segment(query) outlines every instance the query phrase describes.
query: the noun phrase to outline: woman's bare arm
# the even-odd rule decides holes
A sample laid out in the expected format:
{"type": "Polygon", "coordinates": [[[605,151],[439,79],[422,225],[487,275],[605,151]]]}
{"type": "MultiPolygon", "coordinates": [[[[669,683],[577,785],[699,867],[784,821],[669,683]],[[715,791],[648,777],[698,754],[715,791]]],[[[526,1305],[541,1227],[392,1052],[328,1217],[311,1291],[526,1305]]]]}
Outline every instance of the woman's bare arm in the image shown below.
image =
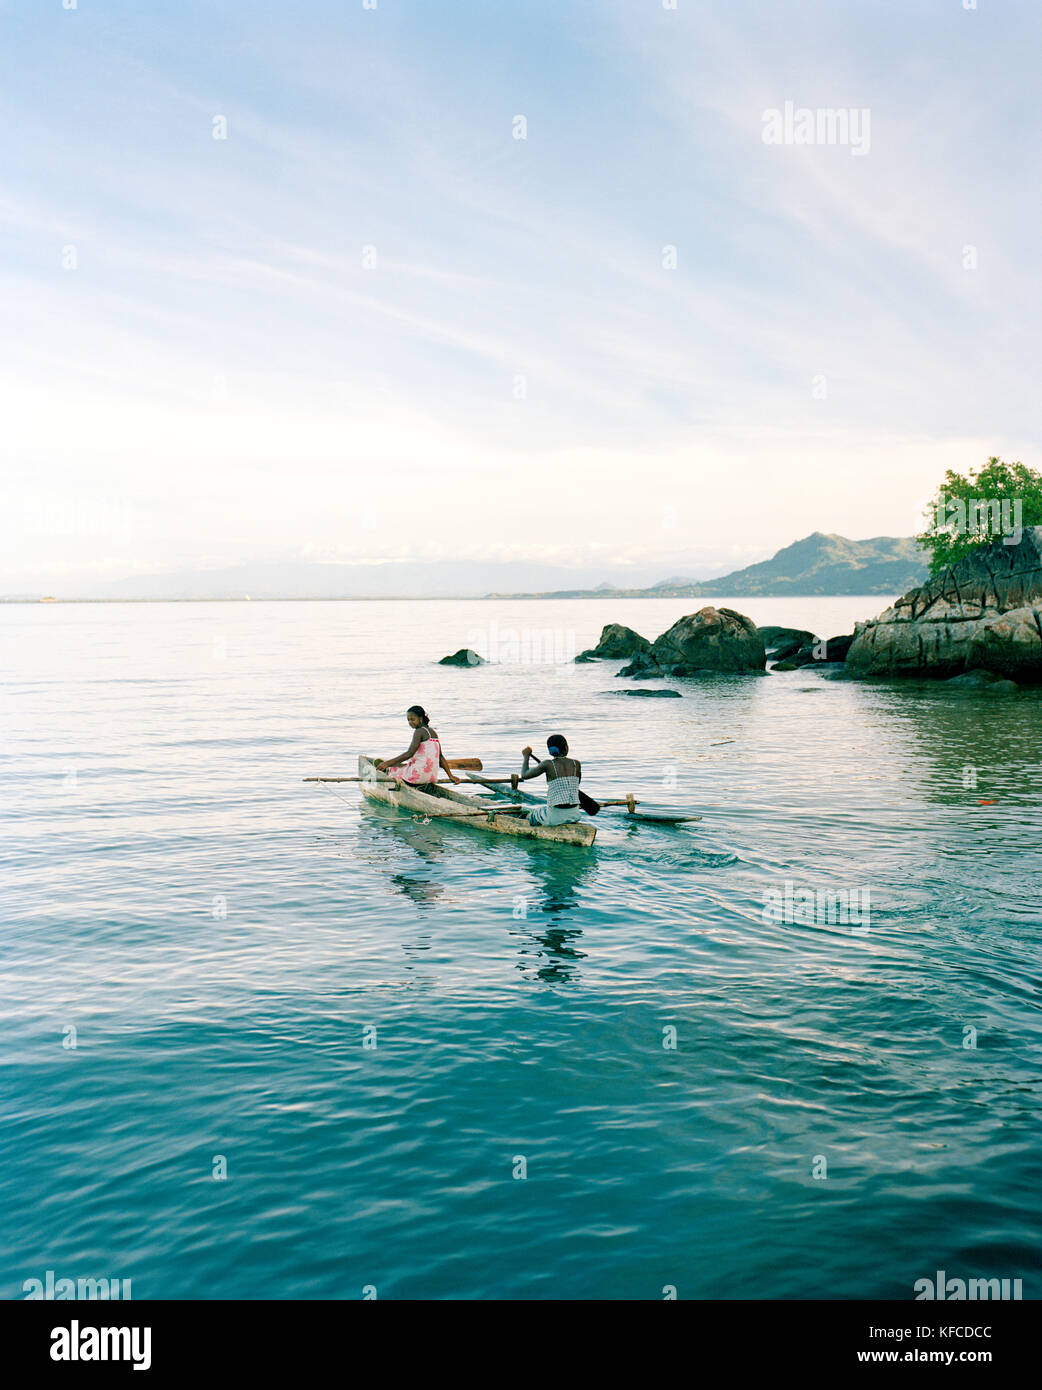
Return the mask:
{"type": "Polygon", "coordinates": [[[552,766],[551,760],[542,761],[529,771],[529,761],[532,755],[531,746],[522,750],[523,756],[522,770],[519,776],[519,780],[531,780],[547,773],[552,766]]]}
{"type": "Polygon", "coordinates": [[[382,769],[397,765],[408,760],[418,749],[422,741],[421,736],[421,729],[416,729],[409,747],[405,752],[387,760],[379,759],[374,760],[374,765],[382,769]]]}

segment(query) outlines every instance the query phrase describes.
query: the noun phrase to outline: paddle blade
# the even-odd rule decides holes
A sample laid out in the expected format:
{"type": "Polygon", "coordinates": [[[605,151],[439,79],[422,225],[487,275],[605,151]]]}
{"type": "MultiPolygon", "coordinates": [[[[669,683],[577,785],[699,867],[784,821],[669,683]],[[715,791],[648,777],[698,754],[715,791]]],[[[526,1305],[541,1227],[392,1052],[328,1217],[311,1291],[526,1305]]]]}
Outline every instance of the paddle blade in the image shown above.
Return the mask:
{"type": "Polygon", "coordinates": [[[477,758],[460,758],[446,760],[448,766],[453,769],[459,769],[479,771],[483,770],[483,765],[481,760],[477,758]]]}
{"type": "Polygon", "coordinates": [[[601,807],[599,803],[585,793],[580,789],[578,793],[578,798],[580,806],[587,815],[594,816],[600,811],[601,807]]]}

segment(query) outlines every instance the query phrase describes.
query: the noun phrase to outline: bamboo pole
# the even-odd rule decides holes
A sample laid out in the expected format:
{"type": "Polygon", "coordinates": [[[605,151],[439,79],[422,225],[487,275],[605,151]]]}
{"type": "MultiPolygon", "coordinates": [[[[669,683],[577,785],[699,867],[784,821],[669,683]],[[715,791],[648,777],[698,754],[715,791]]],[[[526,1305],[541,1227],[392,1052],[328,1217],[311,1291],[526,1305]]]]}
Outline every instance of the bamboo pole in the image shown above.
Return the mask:
{"type": "Polygon", "coordinates": [[[402,780],[397,778],[384,776],[378,776],[370,778],[365,778],[356,775],[354,776],[332,777],[306,777],[301,780],[305,782],[342,783],[370,781],[376,781],[386,782],[402,780]]]}
{"type": "MultiPolygon", "coordinates": [[[[399,782],[403,779],[391,776],[379,775],[372,777],[364,777],[356,776],[332,777],[306,777],[301,780],[307,782],[344,783],[369,781],[388,782],[399,782]]],[[[448,779],[439,779],[437,785],[455,785],[448,779]]],[[[405,785],[413,785],[406,782],[405,785]]]]}

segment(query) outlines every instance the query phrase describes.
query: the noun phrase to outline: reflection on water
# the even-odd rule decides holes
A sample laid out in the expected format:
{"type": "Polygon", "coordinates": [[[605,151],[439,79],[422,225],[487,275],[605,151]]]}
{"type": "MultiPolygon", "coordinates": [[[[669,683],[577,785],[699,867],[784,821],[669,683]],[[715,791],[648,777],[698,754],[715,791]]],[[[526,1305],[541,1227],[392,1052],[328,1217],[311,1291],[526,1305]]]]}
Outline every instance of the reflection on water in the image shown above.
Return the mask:
{"type": "Polygon", "coordinates": [[[390,876],[390,883],[418,907],[423,908],[434,905],[443,897],[445,890],[443,885],[402,873],[397,873],[390,876]]]}
{"type": "Polygon", "coordinates": [[[914,778],[925,801],[949,805],[977,806],[983,800],[1002,804],[1037,803],[1042,769],[1042,691],[1030,690],[999,697],[975,690],[951,691],[935,684],[912,683],[876,689],[874,721],[896,733],[908,733],[906,773],[914,778]]]}
{"type": "Polygon", "coordinates": [[[457,827],[445,827],[442,822],[406,814],[392,807],[363,800],[360,807],[360,825],[355,852],[382,875],[391,889],[405,897],[420,910],[431,908],[446,899],[446,885],[437,875],[437,865],[450,848],[445,839],[445,829],[450,833],[457,827]],[[422,872],[412,866],[416,861],[429,867],[422,872]]]}
{"type": "Polygon", "coordinates": [[[576,976],[575,967],[586,955],[571,944],[583,935],[580,929],[548,926],[541,931],[535,928],[519,948],[520,961],[517,968],[523,976],[531,981],[537,979],[547,984],[558,985],[571,982],[576,976]],[[533,949],[530,943],[534,943],[536,958],[545,962],[533,968],[531,960],[533,949]]]}
{"type": "Polygon", "coordinates": [[[539,845],[533,846],[530,861],[531,875],[536,892],[534,906],[537,910],[553,919],[555,924],[575,910],[581,903],[581,888],[596,875],[598,867],[598,853],[596,845],[589,847],[568,847],[574,851],[566,855],[560,853],[559,848],[539,845]]]}
{"type": "Polygon", "coordinates": [[[569,924],[568,918],[575,916],[582,905],[582,886],[597,874],[597,847],[576,848],[574,853],[563,855],[556,851],[560,848],[533,844],[530,860],[533,891],[530,899],[522,900],[525,914],[521,919],[529,926],[528,940],[535,944],[537,956],[545,962],[533,971],[529,959],[531,947],[522,947],[519,968],[527,978],[536,978],[548,984],[567,983],[575,977],[575,964],[586,956],[575,944],[582,935],[580,926],[569,924]]]}
{"type": "MultiPolygon", "coordinates": [[[[521,853],[529,882],[512,900],[512,920],[527,923],[529,930],[517,933],[520,942],[521,968],[526,977],[559,984],[572,978],[574,964],[585,956],[573,943],[582,935],[581,928],[568,926],[567,919],[582,907],[582,885],[597,876],[596,847],[548,846],[521,838],[510,842],[521,853]],[[534,970],[530,967],[534,943],[536,955],[546,962],[534,970]]],[[[451,886],[454,858],[488,851],[488,845],[475,846],[472,829],[434,818],[428,819],[376,803],[363,802],[356,852],[384,878],[389,887],[423,911],[456,902],[451,886]],[[402,862],[406,858],[422,862],[423,872],[402,862]]]]}

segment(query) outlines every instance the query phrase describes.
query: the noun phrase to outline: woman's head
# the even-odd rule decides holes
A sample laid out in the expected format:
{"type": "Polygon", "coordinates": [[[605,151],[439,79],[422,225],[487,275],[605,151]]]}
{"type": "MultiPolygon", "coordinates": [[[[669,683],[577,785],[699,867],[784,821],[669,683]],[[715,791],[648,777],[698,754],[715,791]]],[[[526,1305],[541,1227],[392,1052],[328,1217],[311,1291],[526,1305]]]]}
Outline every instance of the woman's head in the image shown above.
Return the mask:
{"type": "Polygon", "coordinates": [[[423,707],[418,705],[410,706],[407,712],[407,720],[411,727],[416,728],[429,725],[429,717],[423,707]]]}
{"type": "Polygon", "coordinates": [[[552,757],[561,756],[565,756],[568,751],[568,745],[567,741],[563,735],[553,734],[547,740],[547,747],[552,757]]]}

